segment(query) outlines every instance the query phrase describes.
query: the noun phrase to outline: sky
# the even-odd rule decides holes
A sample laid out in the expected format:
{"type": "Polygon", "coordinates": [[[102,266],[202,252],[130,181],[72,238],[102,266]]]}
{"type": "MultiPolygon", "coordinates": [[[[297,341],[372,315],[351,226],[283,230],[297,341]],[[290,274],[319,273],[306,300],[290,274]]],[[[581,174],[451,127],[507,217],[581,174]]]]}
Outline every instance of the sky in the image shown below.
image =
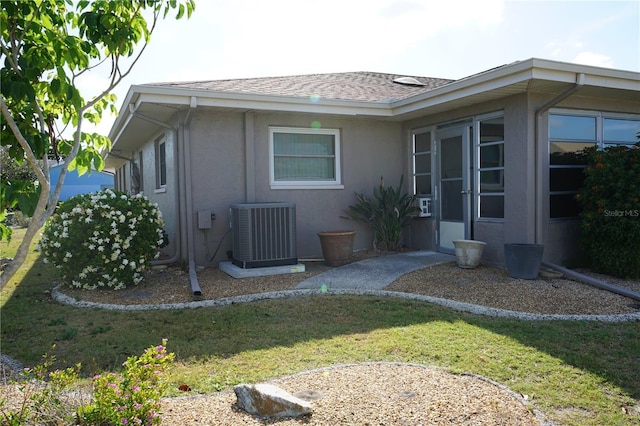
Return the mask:
{"type": "MultiPolygon", "coordinates": [[[[609,1],[475,0],[196,0],[196,9],[190,19],[175,20],[172,13],[159,23],[146,50],[132,72],[115,90],[120,107],[131,85],[158,82],[228,79],[322,73],[364,71],[443,78],[458,79],[502,65],[532,57],[640,72],[640,0],[609,1]]],[[[89,75],[80,88],[85,94],[105,83],[99,75],[89,75]]],[[[107,135],[115,118],[105,116],[96,131],[107,135]]]]}

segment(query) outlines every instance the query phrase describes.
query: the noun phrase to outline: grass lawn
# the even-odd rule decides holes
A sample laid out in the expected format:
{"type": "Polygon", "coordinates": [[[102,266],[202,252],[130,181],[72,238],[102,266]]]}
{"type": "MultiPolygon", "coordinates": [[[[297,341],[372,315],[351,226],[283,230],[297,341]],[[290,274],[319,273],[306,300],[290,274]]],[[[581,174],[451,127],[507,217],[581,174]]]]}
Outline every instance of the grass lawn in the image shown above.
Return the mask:
{"type": "MultiPolygon", "coordinates": [[[[46,351],[55,354],[60,367],[82,363],[82,373],[88,376],[106,370],[117,370],[126,358],[168,338],[168,349],[176,354],[177,361],[170,374],[175,387],[186,382],[195,392],[206,393],[227,389],[238,382],[252,382],[334,364],[370,361],[397,361],[439,366],[454,372],[469,372],[487,377],[526,395],[548,419],[562,425],[640,425],[640,322],[610,324],[594,322],[560,321],[531,322],[472,315],[421,302],[390,298],[346,296],[321,296],[297,300],[277,300],[193,310],[136,312],[80,309],[56,304],[48,297],[55,277],[53,268],[40,262],[38,251],[32,250],[25,268],[9,283],[0,296],[1,316],[0,351],[32,367],[46,351]]],[[[10,257],[24,232],[16,230],[11,244],[0,242],[0,257],[10,257]]]]}

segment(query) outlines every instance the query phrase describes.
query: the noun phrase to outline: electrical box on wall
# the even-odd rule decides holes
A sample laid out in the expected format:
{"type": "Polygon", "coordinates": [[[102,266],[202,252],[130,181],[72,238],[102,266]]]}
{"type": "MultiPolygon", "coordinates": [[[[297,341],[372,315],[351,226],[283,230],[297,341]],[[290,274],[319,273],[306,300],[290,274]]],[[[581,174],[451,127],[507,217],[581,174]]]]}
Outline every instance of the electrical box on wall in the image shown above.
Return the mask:
{"type": "Polygon", "coordinates": [[[205,211],[198,211],[197,214],[197,219],[198,229],[210,229],[212,226],[212,212],[208,210],[203,210],[205,211]]]}
{"type": "Polygon", "coordinates": [[[417,200],[417,204],[420,210],[419,214],[418,212],[418,217],[432,217],[431,202],[432,201],[431,197],[417,197],[416,200],[417,200]]]}

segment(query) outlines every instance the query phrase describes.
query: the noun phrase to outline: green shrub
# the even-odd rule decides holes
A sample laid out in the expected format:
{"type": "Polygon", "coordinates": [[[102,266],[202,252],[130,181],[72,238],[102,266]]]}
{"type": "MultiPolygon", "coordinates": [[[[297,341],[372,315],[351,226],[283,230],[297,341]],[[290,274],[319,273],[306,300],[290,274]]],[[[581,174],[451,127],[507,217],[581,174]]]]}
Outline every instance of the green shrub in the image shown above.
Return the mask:
{"type": "Polygon", "coordinates": [[[401,246],[402,230],[409,225],[411,214],[420,210],[414,205],[415,197],[402,192],[403,176],[401,176],[400,182],[397,188],[384,186],[384,181],[382,177],[379,187],[374,187],[372,197],[370,198],[360,193],[356,193],[357,205],[349,206],[346,212],[349,217],[367,224],[374,231],[374,248],[381,250],[398,250],[401,246]]]}
{"type": "Polygon", "coordinates": [[[81,425],[155,425],[161,423],[160,408],[160,400],[167,388],[167,383],[162,380],[161,374],[174,359],[174,354],[166,352],[166,340],[163,340],[162,345],[148,348],[142,355],[129,357],[123,365],[124,369],[121,375],[111,373],[95,376],[93,380],[94,391],[92,404],[78,408],[78,418],[81,425]]]}
{"type": "Polygon", "coordinates": [[[625,278],[640,278],[640,258],[638,251],[640,240],[640,148],[610,147],[598,152],[594,148],[587,150],[588,156],[584,186],[577,196],[582,209],[581,214],[581,244],[591,266],[595,271],[625,278]]]}
{"type": "Polygon", "coordinates": [[[63,425],[78,424],[88,426],[119,425],[156,425],[161,423],[160,408],[160,400],[166,392],[168,385],[162,377],[163,371],[173,362],[175,355],[166,351],[166,338],[161,345],[149,347],[142,355],[129,357],[123,364],[122,374],[107,373],[93,377],[93,395],[86,395],[82,389],[73,386],[78,384],[80,365],[62,370],[49,371],[56,358],[47,354],[43,358],[43,362],[32,369],[25,370],[24,379],[18,386],[23,395],[20,405],[10,407],[5,398],[0,398],[0,423],[13,426],[26,425],[63,425]],[[84,404],[82,400],[91,402],[84,404]]]}
{"type": "Polygon", "coordinates": [[[80,368],[79,364],[72,368],[50,371],[50,368],[55,361],[55,356],[45,354],[41,363],[30,369],[25,369],[22,375],[22,379],[17,385],[22,397],[18,406],[9,407],[5,398],[0,399],[0,423],[11,426],[28,425],[59,425],[75,424],[76,408],[70,398],[64,394],[72,389],[72,385],[77,379],[80,368]]]}
{"type": "Polygon", "coordinates": [[[142,281],[144,269],[149,266],[151,258],[158,255],[158,247],[163,244],[163,223],[161,214],[157,206],[141,195],[131,196],[108,189],[94,194],[79,195],[71,198],[60,205],[56,213],[47,222],[40,244],[46,262],[51,262],[60,270],[63,279],[73,287],[87,289],[105,288],[120,289],[132,283],[137,284],[142,281]]]}

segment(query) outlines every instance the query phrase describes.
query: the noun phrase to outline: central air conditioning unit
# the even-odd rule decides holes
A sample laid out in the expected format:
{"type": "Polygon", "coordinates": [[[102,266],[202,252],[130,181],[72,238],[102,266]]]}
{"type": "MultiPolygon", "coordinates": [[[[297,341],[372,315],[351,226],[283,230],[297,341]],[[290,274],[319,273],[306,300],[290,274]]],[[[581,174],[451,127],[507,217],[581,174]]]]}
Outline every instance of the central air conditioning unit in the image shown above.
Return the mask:
{"type": "Polygon", "coordinates": [[[294,265],[298,263],[296,244],[296,216],[295,203],[250,203],[246,204],[231,204],[230,209],[230,215],[232,235],[232,264],[242,268],[251,268],[271,266],[294,265]]]}

